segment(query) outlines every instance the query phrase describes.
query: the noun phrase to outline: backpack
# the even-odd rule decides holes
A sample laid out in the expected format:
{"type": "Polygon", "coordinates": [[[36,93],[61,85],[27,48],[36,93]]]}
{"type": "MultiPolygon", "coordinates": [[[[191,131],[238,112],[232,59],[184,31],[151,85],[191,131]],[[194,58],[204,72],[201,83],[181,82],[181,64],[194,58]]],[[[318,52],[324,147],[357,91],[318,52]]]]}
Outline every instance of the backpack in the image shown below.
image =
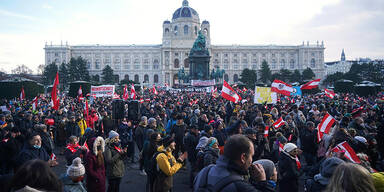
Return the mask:
{"type": "Polygon", "coordinates": [[[239,176],[231,174],[221,179],[213,185],[212,184],[208,184],[208,175],[212,167],[216,166],[215,165],[211,165],[206,168],[207,169],[201,170],[203,171],[199,185],[197,189],[194,189],[194,192],[219,192],[225,187],[230,184],[234,182],[243,180],[243,178],[239,176]]]}
{"type": "Polygon", "coordinates": [[[147,174],[153,178],[155,178],[163,172],[159,169],[156,158],[157,158],[157,157],[160,153],[164,153],[165,155],[165,152],[161,151],[163,152],[156,152],[151,158],[149,164],[148,170],[145,170],[147,174]]]}
{"type": "Polygon", "coordinates": [[[204,158],[205,154],[203,150],[204,149],[200,149],[197,153],[196,158],[196,171],[199,171],[203,169],[204,167],[204,158]]]}

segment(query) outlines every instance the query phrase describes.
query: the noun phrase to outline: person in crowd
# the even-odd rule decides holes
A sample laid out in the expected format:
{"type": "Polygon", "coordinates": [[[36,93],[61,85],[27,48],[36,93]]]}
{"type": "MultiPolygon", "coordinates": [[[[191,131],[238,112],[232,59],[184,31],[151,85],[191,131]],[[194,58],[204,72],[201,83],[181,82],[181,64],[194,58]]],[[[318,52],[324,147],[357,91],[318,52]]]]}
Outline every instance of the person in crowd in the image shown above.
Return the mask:
{"type": "Polygon", "coordinates": [[[298,192],[299,190],[299,178],[301,173],[300,172],[300,162],[298,162],[297,154],[298,156],[300,152],[300,151],[295,144],[291,143],[286,143],[288,144],[285,144],[282,153],[281,151],[280,158],[278,164],[279,175],[281,175],[281,177],[279,181],[279,191],[282,192],[298,192]]]}
{"type": "MultiPolygon", "coordinates": [[[[146,135],[145,136],[148,122],[147,123],[147,118],[146,116],[142,116],[138,127],[136,127],[135,132],[135,140],[138,148],[141,154],[142,154],[144,142],[146,135]]],[[[140,155],[141,157],[139,162],[140,164],[140,175],[146,176],[146,174],[144,170],[144,160],[142,157],[142,155],[140,155]]]]}
{"type": "Polygon", "coordinates": [[[80,129],[80,136],[83,136],[85,132],[85,129],[88,128],[87,125],[86,121],[83,117],[83,114],[81,113],[80,112],[77,116],[76,122],[80,129]]]}
{"type": "Polygon", "coordinates": [[[184,146],[183,142],[187,127],[184,123],[184,117],[180,114],[179,113],[176,117],[177,120],[175,125],[172,126],[170,134],[175,140],[176,146],[174,153],[175,158],[178,158],[179,156],[179,152],[183,153],[184,151],[184,146]]]}
{"type": "Polygon", "coordinates": [[[124,175],[125,170],[124,157],[125,159],[127,149],[125,147],[123,150],[119,144],[119,134],[112,130],[109,133],[108,139],[106,141],[106,146],[104,154],[106,166],[106,175],[108,179],[108,192],[119,192],[121,180],[124,175]]]}
{"type": "Polygon", "coordinates": [[[42,142],[42,146],[46,151],[50,156],[52,154],[54,149],[54,145],[51,134],[50,133],[47,127],[47,125],[43,124],[36,124],[34,127],[35,131],[38,132],[41,138],[42,142]]]}
{"type": "Polygon", "coordinates": [[[311,121],[307,121],[304,129],[302,129],[302,131],[300,135],[301,144],[303,152],[303,155],[308,166],[311,166],[315,164],[316,163],[317,151],[317,130],[315,130],[315,124],[311,121]]]}
{"type": "Polygon", "coordinates": [[[29,137],[25,146],[16,158],[16,167],[20,167],[21,166],[26,162],[30,160],[37,159],[48,162],[49,166],[54,166],[58,165],[58,162],[54,159],[52,160],[49,155],[43,147],[42,149],[42,143],[40,135],[38,133],[34,132],[29,137]]]}
{"type": "Polygon", "coordinates": [[[79,157],[82,159],[85,155],[87,152],[87,148],[84,146],[80,146],[78,142],[78,138],[75,136],[70,136],[68,140],[70,140],[69,141],[64,151],[64,155],[67,162],[67,166],[70,166],[75,158],[79,157]]]}
{"type": "MultiPolygon", "coordinates": [[[[160,145],[161,140],[161,136],[160,133],[156,132],[154,132],[149,136],[150,138],[148,142],[147,140],[144,144],[143,152],[144,166],[144,170],[148,173],[151,171],[151,158],[153,157],[157,150],[160,145]]],[[[146,191],[148,192],[152,191],[153,187],[153,182],[155,178],[153,178],[151,174],[148,174],[147,173],[146,191]]]]}
{"type": "Polygon", "coordinates": [[[209,166],[200,171],[200,173],[195,178],[193,191],[197,191],[208,188],[208,186],[213,187],[213,191],[229,192],[244,191],[260,191],[256,188],[260,183],[262,181],[266,182],[266,178],[264,170],[262,166],[258,164],[252,164],[252,158],[254,151],[252,142],[246,137],[242,135],[234,135],[229,138],[224,147],[224,154],[217,160],[216,165],[209,166]],[[250,177],[249,181],[244,180],[243,176],[248,175],[249,170],[250,177]]]}
{"type": "Polygon", "coordinates": [[[224,122],[220,119],[219,120],[218,119],[214,125],[215,128],[213,133],[213,137],[217,138],[219,144],[219,148],[223,148],[226,140],[227,140],[228,136],[226,132],[225,131],[225,126],[224,122]]]}
{"type": "Polygon", "coordinates": [[[66,135],[80,137],[81,135],[81,131],[76,121],[76,117],[75,116],[71,116],[69,122],[67,122],[66,127],[66,135]]]}
{"type": "Polygon", "coordinates": [[[103,138],[101,137],[94,137],[87,141],[87,146],[88,144],[89,150],[85,157],[86,165],[85,163],[86,173],[86,187],[88,192],[105,192],[106,190],[105,166],[104,161],[104,156],[103,154],[105,150],[105,142],[103,138]]]}
{"type": "Polygon", "coordinates": [[[176,161],[175,157],[172,154],[176,147],[176,144],[173,138],[169,136],[166,136],[162,141],[163,145],[158,148],[159,153],[156,157],[156,161],[158,166],[160,170],[160,174],[155,178],[154,182],[153,191],[156,192],[167,192],[171,190],[173,186],[173,176],[183,165],[184,161],[186,157],[184,155],[179,157],[176,161]]]}
{"type": "Polygon", "coordinates": [[[8,188],[9,188],[9,191],[22,192],[50,191],[61,192],[63,191],[62,183],[60,181],[47,162],[38,159],[34,159],[26,162],[21,166],[12,178],[8,188]]]}
{"type": "Polygon", "coordinates": [[[337,192],[341,191],[356,192],[364,191],[365,192],[376,192],[375,187],[371,176],[369,172],[363,167],[357,164],[347,163],[342,163],[335,169],[333,174],[325,191],[326,192],[337,192]]]}
{"type": "Polygon", "coordinates": [[[82,160],[78,157],[74,159],[73,159],[72,163],[67,169],[66,175],[59,179],[62,181],[63,185],[63,192],[87,192],[87,191],[84,186],[82,181],[83,181],[85,173],[85,169],[84,164],[83,166],[81,162],[82,160]]]}
{"type": "Polygon", "coordinates": [[[271,160],[267,159],[261,159],[254,162],[252,163],[257,165],[258,164],[262,165],[263,168],[265,173],[267,183],[264,185],[260,185],[258,186],[260,190],[267,192],[274,192],[276,191],[277,181],[277,170],[274,163],[271,160]]]}
{"type": "Polygon", "coordinates": [[[9,132],[2,140],[0,143],[0,152],[1,156],[0,159],[3,161],[0,161],[1,165],[0,166],[0,175],[4,174],[8,174],[12,173],[13,168],[17,165],[15,161],[18,155],[22,149],[25,141],[25,137],[20,131],[18,128],[12,128],[9,132]]]}
{"type": "Polygon", "coordinates": [[[199,131],[197,125],[198,124],[195,124],[191,126],[189,131],[185,137],[184,140],[185,149],[186,149],[188,156],[188,161],[190,166],[189,175],[189,182],[191,189],[193,186],[193,181],[195,176],[196,168],[197,155],[196,146],[198,145],[199,139],[199,131]]]}
{"type": "Polygon", "coordinates": [[[336,157],[330,157],[332,158],[328,158],[321,163],[320,172],[320,173],[315,175],[314,178],[308,179],[305,183],[305,187],[306,191],[311,192],[320,192],[324,191],[329,183],[330,179],[332,176],[335,170],[340,164],[344,163],[345,162],[341,159],[336,157]]]}
{"type": "Polygon", "coordinates": [[[219,158],[220,149],[219,148],[217,139],[213,137],[210,137],[208,140],[207,144],[204,150],[203,164],[204,166],[205,167],[212,164],[216,164],[217,159],[219,158]]]}

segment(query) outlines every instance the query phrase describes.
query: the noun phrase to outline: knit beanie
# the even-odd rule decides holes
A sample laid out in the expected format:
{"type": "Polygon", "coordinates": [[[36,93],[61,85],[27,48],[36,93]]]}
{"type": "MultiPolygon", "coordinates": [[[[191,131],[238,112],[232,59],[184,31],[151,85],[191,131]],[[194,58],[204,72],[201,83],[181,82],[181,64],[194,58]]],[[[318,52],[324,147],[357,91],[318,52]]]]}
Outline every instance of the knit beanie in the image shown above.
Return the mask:
{"type": "Polygon", "coordinates": [[[261,164],[263,167],[265,172],[266,178],[267,180],[271,180],[270,179],[273,175],[275,167],[274,163],[270,160],[266,159],[262,159],[258,160],[252,163],[255,164],[261,164]]]}
{"type": "Polygon", "coordinates": [[[67,175],[72,177],[76,177],[83,176],[85,173],[85,169],[81,162],[81,159],[78,157],[76,158],[72,161],[72,164],[68,167],[67,171],[67,175]]]}
{"type": "Polygon", "coordinates": [[[109,135],[108,139],[112,139],[120,135],[115,131],[111,130],[109,133],[109,135]]]}
{"type": "Polygon", "coordinates": [[[320,174],[324,177],[329,178],[333,175],[333,173],[337,166],[345,162],[341,159],[336,157],[332,157],[327,159],[321,164],[320,170],[320,174]]]}

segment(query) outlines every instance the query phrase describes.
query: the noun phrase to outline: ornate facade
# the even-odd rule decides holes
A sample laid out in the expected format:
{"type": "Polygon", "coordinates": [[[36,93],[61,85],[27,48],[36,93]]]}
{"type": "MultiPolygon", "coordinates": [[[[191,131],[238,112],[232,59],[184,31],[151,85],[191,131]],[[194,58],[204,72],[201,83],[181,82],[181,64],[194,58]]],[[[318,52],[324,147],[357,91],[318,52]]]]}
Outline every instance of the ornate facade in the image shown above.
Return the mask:
{"type": "Polygon", "coordinates": [[[304,43],[300,45],[285,46],[273,45],[248,46],[238,45],[212,45],[210,38],[211,31],[209,22],[205,20],[200,23],[200,19],[198,14],[194,9],[190,7],[188,1],[184,0],[181,7],[173,13],[172,21],[163,21],[163,32],[162,44],[152,45],[88,45],[84,46],[78,45],[45,45],[45,63],[48,64],[54,62],[58,64],[65,63],[69,61],[71,57],[81,57],[87,60],[89,70],[91,75],[100,75],[104,66],[109,65],[114,69],[114,73],[118,75],[120,80],[125,78],[146,84],[160,84],[167,83],[171,85],[178,83],[177,78],[178,70],[184,67],[188,73],[189,67],[188,55],[198,34],[200,29],[206,37],[207,46],[211,56],[210,69],[213,69],[216,65],[225,70],[224,79],[232,83],[238,81],[242,70],[246,68],[260,70],[263,60],[267,61],[272,72],[276,72],[281,69],[298,70],[302,71],[308,67],[312,69],[318,78],[322,78],[325,74],[324,65],[324,46],[323,42],[314,44],[304,43]]]}

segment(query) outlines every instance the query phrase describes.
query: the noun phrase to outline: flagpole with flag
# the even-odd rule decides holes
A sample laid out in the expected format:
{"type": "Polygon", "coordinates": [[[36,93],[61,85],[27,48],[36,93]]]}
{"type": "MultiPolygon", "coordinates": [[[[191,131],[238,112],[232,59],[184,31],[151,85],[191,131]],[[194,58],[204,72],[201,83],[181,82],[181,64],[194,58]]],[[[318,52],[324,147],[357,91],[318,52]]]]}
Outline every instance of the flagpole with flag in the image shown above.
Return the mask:
{"type": "Polygon", "coordinates": [[[58,110],[59,108],[59,102],[58,93],[59,77],[58,73],[57,71],[53,86],[51,94],[51,103],[52,107],[54,110],[58,110]]]}
{"type": "Polygon", "coordinates": [[[23,86],[21,88],[20,99],[21,101],[25,99],[25,94],[23,86]]]}
{"type": "Polygon", "coordinates": [[[240,95],[237,94],[239,93],[236,93],[232,87],[224,80],[223,87],[222,86],[221,96],[226,99],[235,103],[239,102],[241,99],[240,95]]]}

